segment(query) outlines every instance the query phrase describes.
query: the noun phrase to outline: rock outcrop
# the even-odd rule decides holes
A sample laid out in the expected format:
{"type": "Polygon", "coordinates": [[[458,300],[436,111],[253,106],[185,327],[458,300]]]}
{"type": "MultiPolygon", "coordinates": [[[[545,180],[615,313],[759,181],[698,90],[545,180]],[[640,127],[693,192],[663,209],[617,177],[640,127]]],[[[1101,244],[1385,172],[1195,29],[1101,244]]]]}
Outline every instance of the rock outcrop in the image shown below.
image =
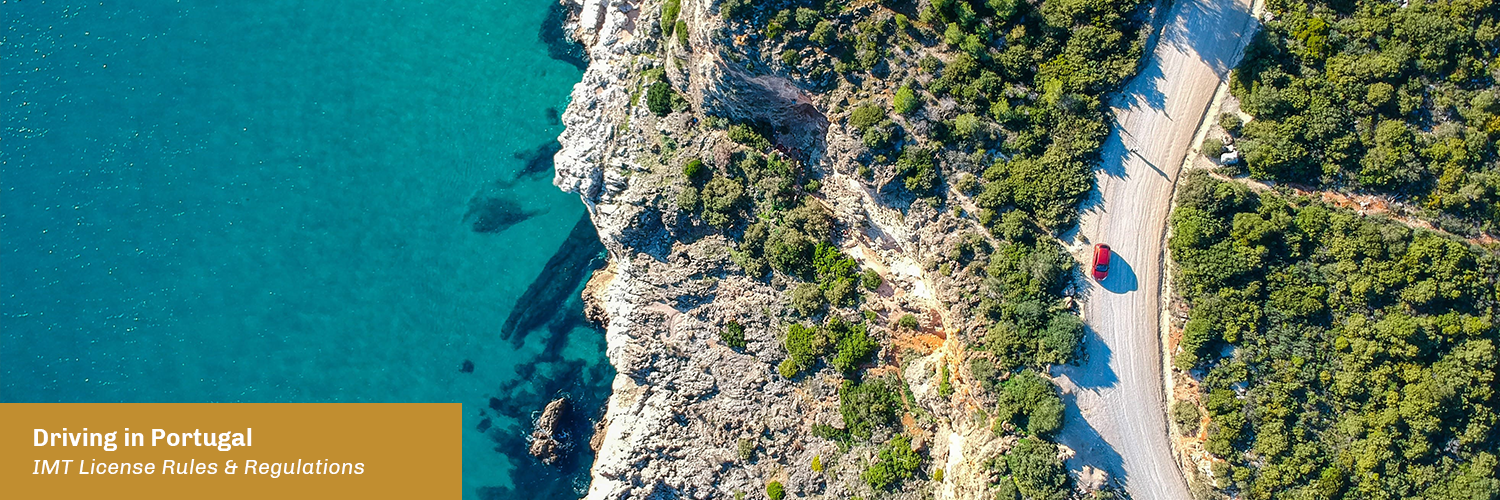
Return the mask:
{"type": "Polygon", "coordinates": [[[568,398],[562,397],[554,400],[547,405],[535,423],[534,430],[531,436],[530,453],[544,463],[551,465],[558,463],[561,459],[566,448],[567,443],[563,441],[566,437],[561,432],[562,421],[568,409],[568,398]]]}
{"type": "Polygon", "coordinates": [[[776,149],[804,162],[824,180],[818,198],[838,219],[836,241],[865,268],[878,270],[886,282],[865,305],[883,326],[910,312],[927,318],[918,334],[900,334],[882,328],[877,334],[887,346],[873,372],[903,375],[926,416],[905,426],[908,433],[918,435],[936,467],[957,471],[935,487],[939,498],[987,498],[988,476],[979,462],[1010,446],[972,416],[981,406],[964,382],[963,369],[955,368],[956,397],[938,398],[936,365],[961,359],[959,343],[947,340],[968,330],[944,302],[957,297],[962,278],[932,274],[921,256],[948,249],[968,223],[924,203],[904,204],[904,212],[879,201],[879,185],[857,175],[860,139],[826,117],[827,109],[848,107],[853,91],[813,93],[775,72],[756,74],[725,58],[736,50],[712,0],[683,0],[680,12],[691,32],[686,46],[661,37],[658,1],[585,0],[572,30],[589,55],[589,65],[561,119],[566,127],[555,161],[555,185],[581,197],[611,258],[609,271],[589,286],[591,317],[606,321],[607,356],[618,372],[604,419],[588,499],[735,498],[735,493],[764,491],[767,481],[781,481],[791,495],[867,496],[858,475],[874,456],[873,446],[842,451],[835,442],[812,436],[813,424],[842,425],[837,403],[842,377],[829,368],[792,380],[778,375],[774,365],[786,356],[776,332],[784,330],[788,281],[778,276],[768,282],[747,277],[730,258],[733,240],[684,216],[676,205],[681,158],[697,157],[726,163],[730,145],[723,131],[706,126],[706,116],[776,122],[776,149]],[[693,110],[659,117],[645,109],[643,71],[662,69],[674,89],[685,95],[693,110]],[[732,319],[745,326],[745,349],[732,349],[719,339],[722,324],[732,319]],[[817,457],[822,471],[809,467],[817,457]]]}

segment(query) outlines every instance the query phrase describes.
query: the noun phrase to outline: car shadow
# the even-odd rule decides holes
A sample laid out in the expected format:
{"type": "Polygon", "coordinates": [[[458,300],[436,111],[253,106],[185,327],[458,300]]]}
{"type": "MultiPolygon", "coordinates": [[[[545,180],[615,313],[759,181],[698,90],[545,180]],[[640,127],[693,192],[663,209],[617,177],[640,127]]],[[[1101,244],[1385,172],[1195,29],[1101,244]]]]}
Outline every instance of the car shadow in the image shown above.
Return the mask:
{"type": "Polygon", "coordinates": [[[1100,286],[1110,293],[1121,294],[1133,291],[1138,288],[1137,276],[1129,262],[1124,259],[1117,253],[1112,252],[1107,277],[1099,282],[1100,286]]]}

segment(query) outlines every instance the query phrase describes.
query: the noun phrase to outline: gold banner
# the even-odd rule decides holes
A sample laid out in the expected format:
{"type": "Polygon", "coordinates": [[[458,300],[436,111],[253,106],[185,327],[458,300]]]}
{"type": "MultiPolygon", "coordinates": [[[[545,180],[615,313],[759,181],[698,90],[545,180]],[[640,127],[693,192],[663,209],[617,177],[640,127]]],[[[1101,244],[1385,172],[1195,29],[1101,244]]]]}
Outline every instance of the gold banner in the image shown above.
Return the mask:
{"type": "Polygon", "coordinates": [[[226,499],[375,498],[460,498],[462,485],[461,404],[0,404],[0,497],[21,499],[44,498],[222,498],[226,499]]]}

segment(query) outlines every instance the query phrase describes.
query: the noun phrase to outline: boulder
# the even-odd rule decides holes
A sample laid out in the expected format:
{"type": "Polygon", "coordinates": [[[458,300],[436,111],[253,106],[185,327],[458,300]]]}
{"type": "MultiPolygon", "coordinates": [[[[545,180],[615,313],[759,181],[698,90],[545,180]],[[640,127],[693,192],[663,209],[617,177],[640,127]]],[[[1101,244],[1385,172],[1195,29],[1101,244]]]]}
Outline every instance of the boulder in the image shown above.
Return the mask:
{"type": "Polygon", "coordinates": [[[563,417],[567,409],[568,400],[563,396],[554,400],[547,405],[536,421],[533,433],[531,435],[531,443],[529,452],[546,464],[553,465],[559,462],[565,449],[565,443],[561,440],[566,437],[560,428],[563,417]]]}

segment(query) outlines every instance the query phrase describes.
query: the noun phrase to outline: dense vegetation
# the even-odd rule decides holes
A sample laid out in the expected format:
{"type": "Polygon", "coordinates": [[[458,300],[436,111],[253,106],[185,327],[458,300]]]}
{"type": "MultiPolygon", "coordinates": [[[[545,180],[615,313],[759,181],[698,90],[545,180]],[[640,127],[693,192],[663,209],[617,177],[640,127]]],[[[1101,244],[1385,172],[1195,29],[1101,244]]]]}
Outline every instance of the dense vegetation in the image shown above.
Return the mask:
{"type": "Polygon", "coordinates": [[[1406,3],[1371,0],[1308,1],[1272,0],[1266,5],[1274,15],[1248,50],[1233,79],[1233,91],[1246,111],[1257,118],[1244,125],[1239,141],[1251,174],[1257,178],[1339,185],[1391,194],[1419,205],[1439,226],[1459,234],[1500,231],[1500,178],[1495,141],[1500,135],[1500,89],[1495,88],[1495,56],[1500,47],[1500,4],[1485,0],[1412,0],[1406,3]]]}
{"type": "MultiPolygon", "coordinates": [[[[1500,297],[1500,259],[1467,243],[1381,219],[1364,217],[1303,198],[1255,194],[1237,182],[1218,180],[1193,170],[1180,188],[1170,243],[1176,289],[1192,306],[1175,363],[1181,368],[1203,369],[1203,404],[1209,415],[1206,450],[1227,461],[1214,468],[1219,486],[1246,498],[1491,499],[1500,495],[1496,451],[1500,446],[1497,422],[1496,307],[1500,297]]],[[[1197,412],[1173,409],[1191,421],[1197,412]]]]}
{"type": "Polygon", "coordinates": [[[878,460],[869,466],[861,477],[876,490],[884,490],[899,484],[903,481],[914,477],[923,461],[921,456],[912,449],[910,438],[904,435],[898,435],[882,446],[877,455],[878,460]]]}
{"type": "Polygon", "coordinates": [[[730,0],[721,4],[721,12],[733,25],[766,38],[777,49],[767,50],[766,63],[816,87],[889,87],[891,102],[871,101],[852,107],[846,123],[869,149],[873,162],[891,167],[900,185],[917,196],[938,196],[944,174],[981,173],[987,182],[979,201],[982,208],[997,212],[1020,208],[1048,228],[1066,228],[1075,218],[1076,205],[1092,185],[1092,165],[1107,133],[1106,109],[1101,99],[1134,73],[1142,49],[1140,1],[1092,2],[1081,0],[939,0],[928,2],[887,1],[882,5],[828,0],[756,2],[730,0]],[[928,102],[950,102],[952,106],[924,106],[928,102]],[[883,82],[894,75],[903,75],[901,81],[883,82]]]}
{"type": "Polygon", "coordinates": [[[1061,428],[1064,408],[1056,387],[1049,380],[1033,371],[1027,370],[1014,375],[1004,382],[996,409],[996,424],[1009,423],[1026,430],[1028,434],[1044,436],[1049,435],[1061,428]]]}
{"type": "Polygon", "coordinates": [[[835,316],[829,318],[825,326],[814,329],[795,323],[789,326],[784,338],[784,344],[789,356],[777,369],[784,377],[791,378],[804,371],[811,369],[820,357],[826,357],[828,364],[843,374],[850,375],[873,356],[879,347],[875,340],[868,334],[865,324],[845,322],[842,318],[835,316]]]}

